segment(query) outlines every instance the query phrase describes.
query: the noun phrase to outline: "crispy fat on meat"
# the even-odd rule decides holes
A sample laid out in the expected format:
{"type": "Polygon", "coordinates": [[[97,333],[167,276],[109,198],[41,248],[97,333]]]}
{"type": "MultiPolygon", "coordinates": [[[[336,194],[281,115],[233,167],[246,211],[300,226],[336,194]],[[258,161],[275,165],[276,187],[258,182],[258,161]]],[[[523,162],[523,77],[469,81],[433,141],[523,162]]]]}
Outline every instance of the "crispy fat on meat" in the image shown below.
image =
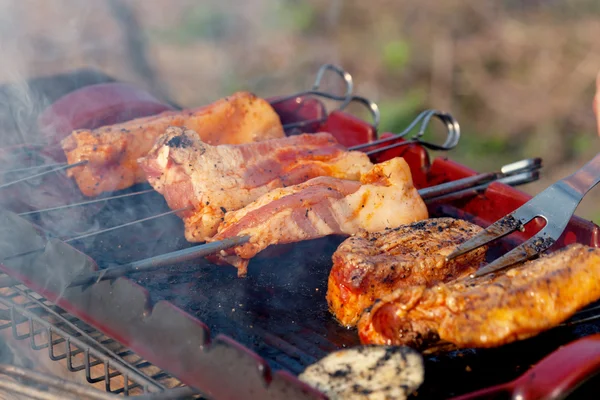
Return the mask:
{"type": "Polygon", "coordinates": [[[212,146],[203,142],[195,131],[171,127],[159,139],[149,154],[138,161],[153,188],[163,195],[171,209],[179,209],[192,206],[192,210],[181,214],[185,224],[185,236],[188,241],[195,242],[205,241],[216,234],[218,225],[222,222],[226,212],[238,210],[274,189],[297,184],[318,176],[328,176],[358,181],[362,173],[368,171],[373,165],[365,153],[347,151],[330,133],[305,134],[248,144],[212,146]]]}
{"type": "Polygon", "coordinates": [[[138,158],[144,156],[153,146],[156,140],[170,126],[183,126],[196,131],[205,142],[215,145],[224,143],[231,144],[246,143],[284,137],[285,133],[278,115],[268,102],[248,92],[239,92],[204,107],[180,111],[169,111],[153,116],[136,119],[119,124],[103,127],[93,130],[77,130],[61,141],[69,165],[86,160],[85,165],[72,168],[67,171],[68,176],[74,178],[82,193],[87,196],[96,196],[102,193],[125,189],[137,183],[146,182],[145,175],[137,163],[138,158]]]}
{"type": "Polygon", "coordinates": [[[430,286],[442,282],[446,282],[474,272],[480,264],[484,262],[487,248],[482,247],[446,263],[445,259],[458,245],[477,234],[482,228],[466,221],[452,218],[434,218],[376,232],[361,232],[343,242],[332,256],[333,266],[329,276],[327,298],[330,310],[342,325],[349,326],[355,325],[364,309],[372,305],[375,300],[388,294],[396,289],[419,285],[430,286]]]}
{"type": "Polygon", "coordinates": [[[209,241],[216,241],[235,236],[249,235],[251,239],[247,243],[222,252],[210,260],[237,266],[239,276],[244,276],[250,259],[270,245],[290,243],[318,238],[333,234],[351,235],[363,230],[373,232],[428,218],[428,212],[425,204],[414,187],[410,170],[405,160],[401,158],[395,158],[383,163],[374,165],[369,171],[361,176],[360,182],[328,177],[318,177],[297,185],[273,190],[242,209],[227,213],[224,221],[219,227],[218,233],[209,241]]]}
{"type": "Polygon", "coordinates": [[[422,285],[399,289],[375,303],[370,311],[364,313],[358,324],[361,343],[393,345],[408,345],[412,347],[425,348],[440,341],[452,344],[460,348],[489,348],[532,337],[565,321],[580,309],[600,298],[600,249],[574,244],[565,249],[523,264],[511,269],[473,279],[463,279],[429,288],[422,285]]]}

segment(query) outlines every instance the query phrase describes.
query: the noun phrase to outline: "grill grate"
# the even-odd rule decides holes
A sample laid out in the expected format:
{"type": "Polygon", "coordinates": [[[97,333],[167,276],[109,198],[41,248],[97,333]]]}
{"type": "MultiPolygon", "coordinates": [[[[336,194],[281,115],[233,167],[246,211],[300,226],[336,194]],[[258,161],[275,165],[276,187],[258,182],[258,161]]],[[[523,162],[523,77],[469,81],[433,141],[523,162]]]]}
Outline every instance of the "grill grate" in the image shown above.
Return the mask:
{"type": "MultiPolygon", "coordinates": [[[[27,342],[33,351],[45,351],[51,361],[58,362],[69,371],[85,375],[85,381],[114,395],[135,396],[151,393],[167,394],[170,389],[177,388],[178,398],[189,398],[194,392],[164,371],[141,358],[130,350],[50,302],[35,292],[22,285],[16,283],[5,275],[0,275],[0,332],[17,340],[27,342]]],[[[0,372],[29,376],[34,376],[34,372],[10,366],[0,367],[0,372]]],[[[12,383],[4,389],[19,391],[12,383]]],[[[102,398],[92,393],[90,398],[102,398]]],[[[54,377],[56,385],[62,380],[54,377]]],[[[85,395],[85,389],[81,392],[74,394],[85,395]]]]}

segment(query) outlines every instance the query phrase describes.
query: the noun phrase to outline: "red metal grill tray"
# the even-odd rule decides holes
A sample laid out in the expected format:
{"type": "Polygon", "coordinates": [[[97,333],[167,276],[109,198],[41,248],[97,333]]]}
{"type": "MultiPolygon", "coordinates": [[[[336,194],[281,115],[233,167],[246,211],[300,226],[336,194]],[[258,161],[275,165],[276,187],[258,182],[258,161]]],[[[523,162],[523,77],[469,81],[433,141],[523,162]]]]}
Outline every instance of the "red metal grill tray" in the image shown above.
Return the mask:
{"type": "MultiPolygon", "coordinates": [[[[278,248],[259,257],[251,264],[248,278],[241,280],[228,268],[188,264],[150,275],[101,283],[85,288],[65,289],[67,283],[79,273],[92,271],[109,262],[134,260],[189,246],[182,238],[180,221],[176,217],[110,234],[71,246],[48,236],[27,221],[4,209],[0,214],[0,250],[4,261],[0,268],[69,312],[131,348],[139,354],[209,396],[220,399],[323,398],[321,394],[298,381],[294,375],[330,351],[359,343],[356,333],[339,327],[327,312],[324,298],[331,254],[343,238],[329,238],[278,248]]],[[[600,330],[593,323],[576,329],[551,331],[529,340],[487,351],[461,351],[427,358],[427,380],[418,397],[447,397],[506,381],[513,378],[526,367],[570,340],[600,330]],[[467,364],[473,372],[465,374],[467,364]]],[[[472,220],[484,226],[513,210],[529,199],[526,193],[495,183],[484,194],[470,199],[436,206],[430,210],[433,216],[448,215],[472,220]]],[[[442,157],[431,162],[426,151],[418,145],[409,145],[379,155],[375,161],[403,155],[411,166],[416,186],[424,187],[471,175],[476,172],[442,157]]],[[[374,128],[344,112],[333,112],[322,126],[314,126],[312,130],[330,131],[343,143],[349,145],[374,139],[374,128]]],[[[578,241],[598,248],[598,227],[575,216],[555,248],[578,241]]],[[[283,121],[318,117],[323,111],[322,105],[314,99],[297,99],[277,106],[283,121]]],[[[136,206],[135,217],[166,210],[164,201],[157,195],[136,206]]],[[[94,210],[98,215],[122,217],[131,213],[126,203],[94,210]]],[[[511,236],[492,249],[492,254],[535,233],[534,227],[511,236]]],[[[43,181],[33,188],[53,184],[43,181]]],[[[105,116],[95,121],[106,121],[105,116]]]]}

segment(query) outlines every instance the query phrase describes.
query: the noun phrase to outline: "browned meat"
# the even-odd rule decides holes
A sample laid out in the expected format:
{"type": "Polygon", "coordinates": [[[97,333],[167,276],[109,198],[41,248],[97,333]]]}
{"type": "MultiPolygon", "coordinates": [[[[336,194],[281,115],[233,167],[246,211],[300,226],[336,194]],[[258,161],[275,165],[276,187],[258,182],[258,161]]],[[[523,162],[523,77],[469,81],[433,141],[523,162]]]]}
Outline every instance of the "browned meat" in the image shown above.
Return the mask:
{"type": "Polygon", "coordinates": [[[563,250],[520,265],[514,268],[473,279],[463,279],[427,288],[421,285],[398,289],[376,302],[372,309],[364,314],[358,324],[361,342],[366,344],[407,345],[419,348],[425,348],[438,342],[449,343],[461,348],[475,347],[488,348],[531,337],[557,325],[569,318],[578,310],[600,298],[600,249],[574,244],[563,250]]]}
{"type": "Polygon", "coordinates": [[[83,194],[87,196],[96,196],[102,193],[124,189],[138,183],[145,182],[146,178],[144,173],[137,163],[138,158],[144,156],[153,146],[156,140],[170,126],[183,126],[196,131],[205,142],[212,144],[239,144],[284,137],[285,134],[278,115],[268,102],[248,92],[238,92],[231,96],[204,107],[181,111],[168,111],[155,116],[140,118],[123,123],[104,127],[93,130],[76,130],[62,141],[62,146],[69,164],[87,160],[87,164],[69,169],[68,176],[74,178],[83,194]]]}
{"type": "Polygon", "coordinates": [[[318,176],[328,176],[358,181],[362,173],[367,172],[372,166],[368,156],[362,152],[348,152],[331,134],[323,133],[298,135],[248,144],[211,146],[203,142],[195,131],[172,127],[158,139],[157,143],[147,156],[138,160],[153,188],[163,195],[172,210],[192,206],[191,210],[181,214],[185,224],[185,235],[187,240],[193,242],[205,241],[216,234],[218,225],[222,222],[226,212],[238,210],[273,189],[297,184],[318,176]]]}
{"type": "Polygon", "coordinates": [[[395,289],[419,285],[430,286],[472,273],[485,261],[485,246],[447,263],[444,258],[459,245],[483,229],[478,226],[463,220],[448,218],[434,218],[377,232],[362,232],[348,239],[341,244],[333,255],[333,267],[329,276],[327,298],[330,310],[343,325],[350,326],[355,325],[364,309],[372,305],[375,300],[390,293],[395,289]]]}
{"type": "Polygon", "coordinates": [[[273,190],[240,210],[227,213],[224,221],[219,227],[218,233],[210,241],[220,240],[235,236],[249,235],[251,239],[248,243],[222,252],[218,257],[221,262],[237,266],[240,277],[245,274],[249,260],[270,245],[291,243],[333,235],[352,235],[363,229],[372,232],[428,218],[428,212],[424,202],[413,185],[410,168],[403,158],[395,158],[377,165],[360,177],[360,182],[328,177],[318,177],[297,185],[273,190]]]}

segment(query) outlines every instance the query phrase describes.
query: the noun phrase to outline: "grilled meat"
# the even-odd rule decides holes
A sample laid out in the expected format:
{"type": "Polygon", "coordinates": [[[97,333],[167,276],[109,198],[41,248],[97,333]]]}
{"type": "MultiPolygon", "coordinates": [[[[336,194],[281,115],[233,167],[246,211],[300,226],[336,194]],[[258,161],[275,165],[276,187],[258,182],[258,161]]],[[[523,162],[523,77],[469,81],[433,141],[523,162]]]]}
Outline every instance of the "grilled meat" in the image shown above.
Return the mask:
{"type": "Polygon", "coordinates": [[[486,247],[479,248],[449,262],[444,259],[460,244],[478,233],[482,228],[463,220],[448,218],[436,218],[375,232],[361,232],[343,242],[333,255],[333,267],[329,276],[327,298],[330,310],[343,325],[350,326],[355,325],[364,309],[372,305],[375,300],[386,295],[399,288],[405,288],[416,285],[430,286],[442,282],[446,282],[474,272],[480,264],[485,261],[486,247]]]}
{"type": "Polygon", "coordinates": [[[334,352],[310,366],[300,375],[299,379],[326,394],[330,400],[342,399],[347,400],[375,400],[392,399],[397,400],[406,399],[420,387],[424,380],[424,365],[422,356],[417,352],[407,347],[365,346],[360,346],[334,352]]]}
{"type": "Polygon", "coordinates": [[[181,214],[185,224],[185,235],[187,240],[193,242],[205,241],[217,233],[217,228],[227,212],[240,209],[273,189],[297,184],[318,176],[328,176],[358,181],[362,173],[373,167],[367,155],[361,152],[349,152],[328,133],[298,135],[249,144],[212,146],[203,142],[195,131],[172,127],[160,138],[148,155],[138,161],[153,188],[163,195],[171,208],[176,209],[192,206],[191,210],[181,214]]]}
{"type": "Polygon", "coordinates": [[[360,338],[362,343],[393,345],[406,345],[423,348],[441,341],[462,348],[471,347],[488,348],[531,337],[555,326],[572,316],[576,311],[600,298],[600,249],[574,244],[562,250],[507,270],[472,279],[461,279],[427,288],[424,284],[398,289],[384,297],[362,316],[358,324],[360,338]]]}
{"type": "Polygon", "coordinates": [[[247,243],[222,252],[211,259],[220,263],[228,263],[237,267],[239,276],[245,275],[249,260],[270,245],[290,243],[322,237],[335,234],[344,235],[351,235],[363,230],[373,232],[428,218],[428,212],[425,204],[414,187],[410,170],[405,160],[401,158],[395,158],[375,166],[360,177],[360,182],[329,177],[318,177],[297,185],[273,190],[242,209],[226,214],[224,222],[219,226],[218,233],[209,241],[216,241],[235,236],[249,235],[251,239],[247,243]]]}
{"type": "Polygon", "coordinates": [[[87,164],[69,169],[67,175],[74,178],[83,194],[87,196],[95,196],[102,193],[124,189],[146,180],[144,173],[138,165],[137,159],[147,154],[157,139],[170,126],[183,126],[196,131],[205,142],[216,145],[225,143],[232,144],[247,143],[285,136],[279,117],[268,102],[246,92],[240,92],[207,106],[183,111],[168,111],[155,116],[141,118],[115,125],[107,126],[93,130],[77,130],[61,141],[69,165],[86,160],[87,164]]]}

